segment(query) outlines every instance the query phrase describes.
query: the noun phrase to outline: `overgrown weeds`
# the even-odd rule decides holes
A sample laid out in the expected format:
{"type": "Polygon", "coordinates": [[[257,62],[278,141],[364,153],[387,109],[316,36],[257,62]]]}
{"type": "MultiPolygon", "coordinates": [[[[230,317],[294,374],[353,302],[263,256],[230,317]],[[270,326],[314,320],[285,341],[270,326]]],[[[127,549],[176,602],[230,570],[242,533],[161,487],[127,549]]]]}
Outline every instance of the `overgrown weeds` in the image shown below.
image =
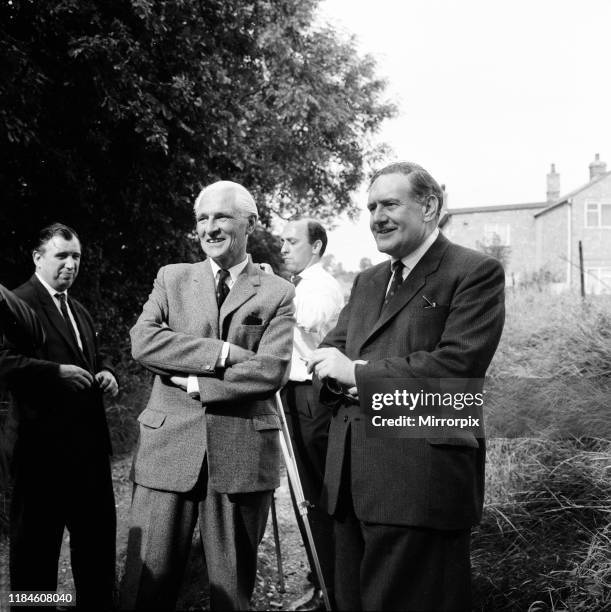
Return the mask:
{"type": "Polygon", "coordinates": [[[494,378],[491,386],[503,391],[495,408],[490,430],[510,435],[516,426],[530,426],[529,438],[491,437],[488,447],[486,502],[483,520],[474,535],[473,560],[477,609],[503,612],[512,610],[596,612],[611,609],[611,439],[607,434],[611,419],[611,300],[602,298],[585,302],[572,295],[557,296],[535,292],[517,293],[508,296],[507,323],[502,341],[490,371],[494,378]]]}

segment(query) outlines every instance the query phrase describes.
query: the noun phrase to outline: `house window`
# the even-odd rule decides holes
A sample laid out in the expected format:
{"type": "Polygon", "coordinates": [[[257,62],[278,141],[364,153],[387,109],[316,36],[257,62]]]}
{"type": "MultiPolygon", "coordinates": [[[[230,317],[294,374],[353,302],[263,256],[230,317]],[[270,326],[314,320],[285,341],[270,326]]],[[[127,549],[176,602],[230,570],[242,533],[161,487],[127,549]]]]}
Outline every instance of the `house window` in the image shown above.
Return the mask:
{"type": "Polygon", "coordinates": [[[510,224],[484,224],[484,244],[488,246],[493,245],[497,245],[510,246],[510,224]]]}
{"type": "Polygon", "coordinates": [[[586,292],[590,294],[611,294],[611,267],[598,267],[596,268],[587,268],[586,273],[586,292]]]}
{"type": "Polygon", "coordinates": [[[593,228],[611,228],[611,203],[607,202],[586,202],[585,207],[586,227],[593,228]]]}

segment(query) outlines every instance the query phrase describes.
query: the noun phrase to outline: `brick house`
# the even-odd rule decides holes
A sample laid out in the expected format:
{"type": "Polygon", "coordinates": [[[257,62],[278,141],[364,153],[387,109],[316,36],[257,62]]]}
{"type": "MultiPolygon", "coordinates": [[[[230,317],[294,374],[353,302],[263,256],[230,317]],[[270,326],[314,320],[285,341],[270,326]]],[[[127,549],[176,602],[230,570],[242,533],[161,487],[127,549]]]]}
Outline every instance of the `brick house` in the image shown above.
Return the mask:
{"type": "Polygon", "coordinates": [[[507,281],[510,286],[525,282],[537,275],[549,278],[557,290],[580,290],[579,257],[579,241],[582,241],[586,291],[593,294],[611,293],[611,174],[597,154],[590,166],[590,179],[588,183],[565,195],[560,196],[560,178],[553,164],[547,178],[547,200],[543,202],[450,209],[441,216],[440,228],[454,242],[480,250],[495,246],[505,252],[507,281]]]}

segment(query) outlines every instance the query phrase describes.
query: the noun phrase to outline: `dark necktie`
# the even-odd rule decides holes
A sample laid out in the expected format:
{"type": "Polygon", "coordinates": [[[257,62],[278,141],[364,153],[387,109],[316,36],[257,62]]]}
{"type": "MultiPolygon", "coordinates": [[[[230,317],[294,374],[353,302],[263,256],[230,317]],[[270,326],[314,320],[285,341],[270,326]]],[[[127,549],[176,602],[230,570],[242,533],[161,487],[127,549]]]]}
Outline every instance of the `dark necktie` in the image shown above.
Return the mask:
{"type": "Polygon", "coordinates": [[[218,308],[220,309],[228,294],[230,290],[226,282],[226,281],[230,275],[228,271],[221,268],[218,272],[218,280],[216,288],[216,295],[218,308]]]}
{"type": "Polygon", "coordinates": [[[74,327],[70,318],[67,306],[66,297],[65,293],[56,293],[55,296],[60,302],[60,309],[66,325],[68,329],[70,335],[76,347],[80,348],[74,327]]]}
{"type": "Polygon", "coordinates": [[[392,264],[393,272],[392,280],[384,301],[382,309],[382,313],[385,311],[392,299],[399,289],[403,281],[403,270],[405,266],[401,260],[397,260],[392,264]]]}
{"type": "Polygon", "coordinates": [[[302,277],[298,274],[296,275],[294,275],[291,279],[292,284],[296,287],[297,287],[302,280],[302,277]]]}

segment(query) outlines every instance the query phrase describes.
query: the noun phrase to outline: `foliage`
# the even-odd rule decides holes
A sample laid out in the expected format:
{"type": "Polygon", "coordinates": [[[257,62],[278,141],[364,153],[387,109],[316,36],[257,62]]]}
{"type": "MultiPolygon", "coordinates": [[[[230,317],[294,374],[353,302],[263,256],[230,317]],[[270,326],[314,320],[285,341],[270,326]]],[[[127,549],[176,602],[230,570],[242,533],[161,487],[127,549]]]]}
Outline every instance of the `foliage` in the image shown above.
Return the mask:
{"type": "MultiPolygon", "coordinates": [[[[349,193],[360,184],[369,158],[376,153],[369,140],[384,119],[394,114],[394,107],[382,99],[385,83],[376,77],[373,59],[358,56],[353,39],[344,39],[327,26],[313,27],[317,0],[180,0],[163,2],[150,0],[13,0],[0,6],[0,54],[4,78],[0,82],[0,178],[3,195],[0,223],[6,231],[0,249],[4,264],[0,280],[13,288],[31,273],[30,249],[33,230],[58,219],[77,228],[85,248],[83,270],[74,289],[104,324],[115,347],[125,342],[126,333],[147,294],[159,265],[202,257],[197,242],[188,238],[193,229],[192,206],[194,197],[203,185],[220,178],[240,181],[256,195],[263,225],[268,227],[273,213],[288,217],[298,210],[323,218],[351,208],[349,193]]],[[[262,242],[257,248],[274,264],[273,240],[259,232],[262,242]]]]}
{"type": "Polygon", "coordinates": [[[517,290],[507,294],[507,320],[501,341],[488,373],[494,378],[487,387],[490,395],[495,386],[500,399],[498,413],[494,415],[489,396],[485,408],[488,443],[486,475],[486,499],[482,524],[476,529],[472,550],[477,610],[606,611],[611,603],[611,572],[609,518],[611,511],[611,482],[609,478],[611,459],[611,440],[609,436],[608,401],[611,384],[610,296],[591,297],[586,302],[574,294],[551,295],[534,286],[527,291],[517,290]],[[529,437],[498,438],[495,431],[506,437],[517,421],[536,424],[529,437]],[[570,426],[574,435],[557,435],[563,425],[570,426]],[[546,420],[548,426],[544,431],[540,424],[546,420]]]}
{"type": "Polygon", "coordinates": [[[342,288],[346,297],[349,295],[354,279],[357,274],[357,272],[345,270],[341,261],[337,261],[333,254],[327,254],[322,257],[321,262],[324,269],[332,275],[342,288]]]}
{"type": "Polygon", "coordinates": [[[494,233],[491,240],[487,242],[476,241],[476,245],[478,250],[495,258],[500,261],[505,269],[508,265],[511,251],[511,247],[503,244],[500,236],[496,233],[494,233]]]}

